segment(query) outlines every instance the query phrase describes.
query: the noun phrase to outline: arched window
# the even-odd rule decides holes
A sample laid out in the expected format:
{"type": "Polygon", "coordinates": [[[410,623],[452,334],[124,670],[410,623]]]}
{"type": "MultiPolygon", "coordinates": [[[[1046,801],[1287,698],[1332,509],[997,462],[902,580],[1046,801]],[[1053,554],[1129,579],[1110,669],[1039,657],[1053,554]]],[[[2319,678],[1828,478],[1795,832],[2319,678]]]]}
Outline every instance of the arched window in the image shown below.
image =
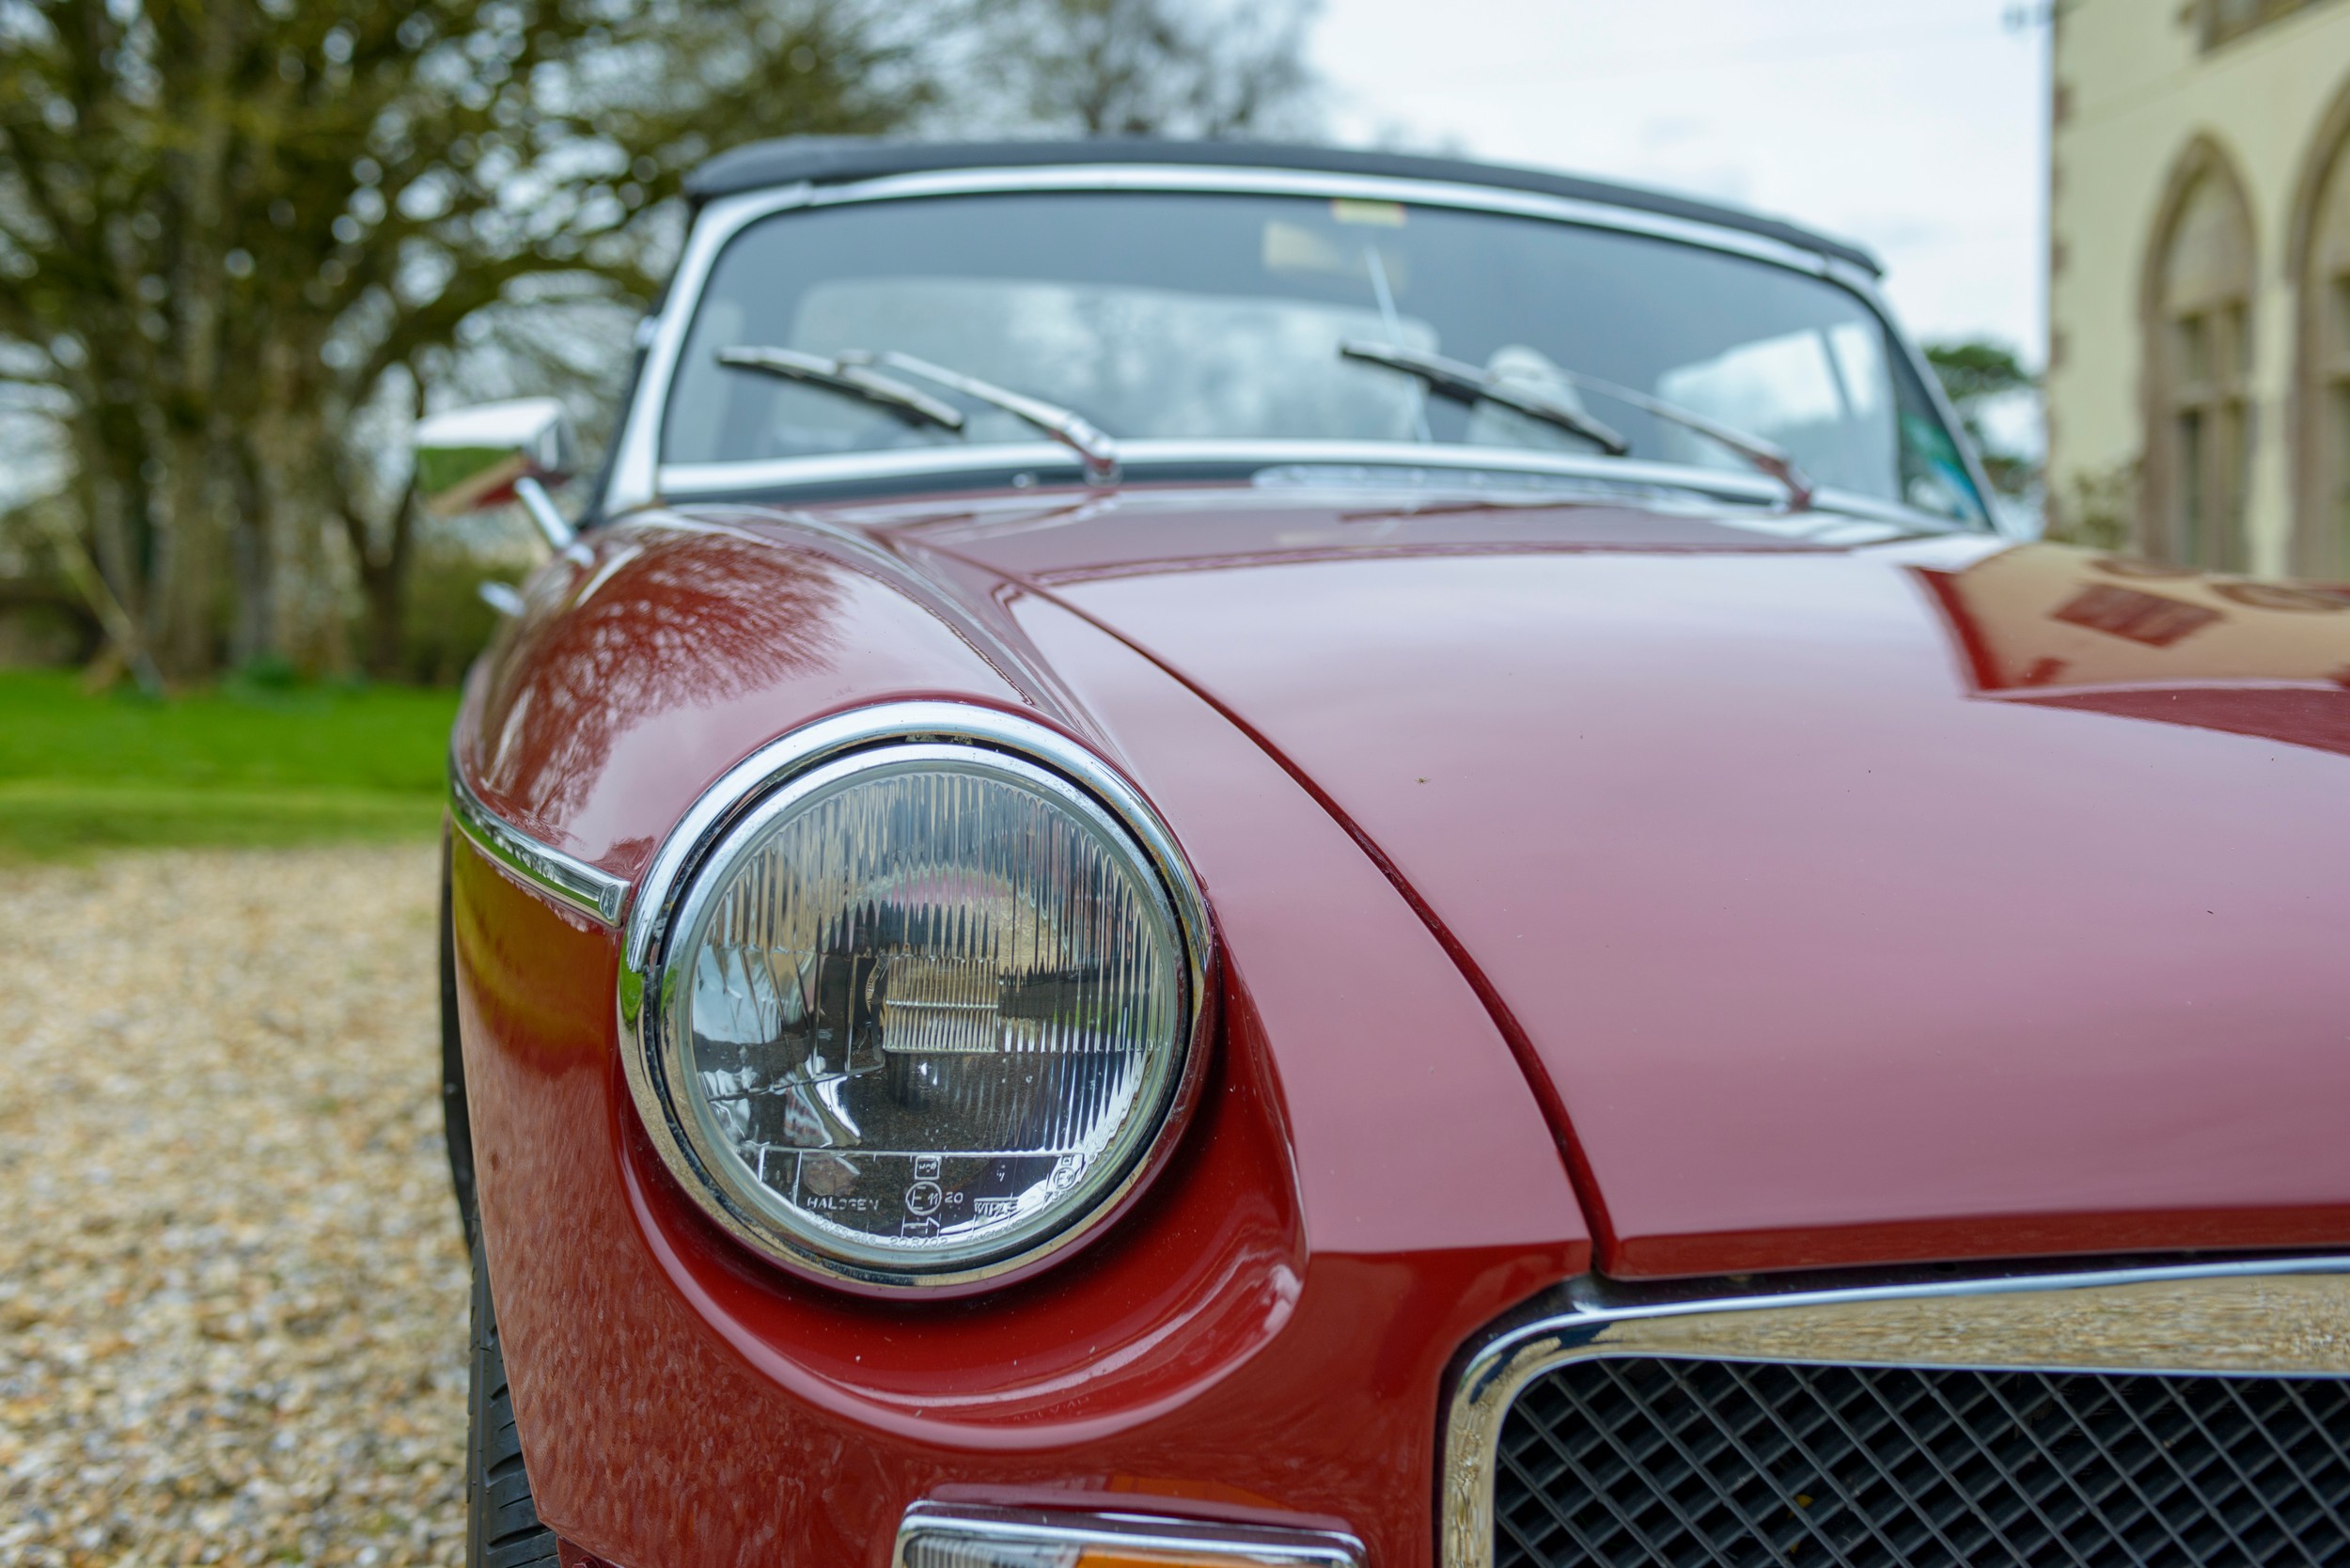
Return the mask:
{"type": "Polygon", "coordinates": [[[2295,570],[2303,575],[2330,580],[2350,580],[2350,87],[2346,87],[2321,127],[2301,182],[2292,251],[2296,313],[2295,570]]]}
{"type": "Polygon", "coordinates": [[[2240,183],[2214,144],[2199,139],[2182,159],[2159,215],[2150,257],[2144,316],[2147,399],[2146,463],[2141,543],[2150,555],[2187,564],[2233,570],[2243,564],[2251,444],[2250,304],[2256,278],[2252,223],[2240,183]]]}

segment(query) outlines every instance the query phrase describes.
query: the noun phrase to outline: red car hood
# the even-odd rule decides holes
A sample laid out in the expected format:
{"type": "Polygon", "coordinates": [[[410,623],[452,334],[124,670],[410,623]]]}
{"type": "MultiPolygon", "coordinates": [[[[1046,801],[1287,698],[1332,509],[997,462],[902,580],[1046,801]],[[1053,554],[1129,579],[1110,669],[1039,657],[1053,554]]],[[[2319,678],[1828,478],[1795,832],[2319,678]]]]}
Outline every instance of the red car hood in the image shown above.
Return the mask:
{"type": "Polygon", "coordinates": [[[2334,596],[2214,581],[1977,537],[1842,548],[1756,526],[1595,508],[1419,512],[1230,500],[1191,511],[1150,498],[995,518],[939,518],[901,534],[1044,590],[1142,650],[1222,708],[1322,796],[1424,910],[1486,996],[1554,1111],[1612,1274],[1667,1276],[1919,1259],[2335,1245],[2350,1241],[2350,612],[2334,596]]]}

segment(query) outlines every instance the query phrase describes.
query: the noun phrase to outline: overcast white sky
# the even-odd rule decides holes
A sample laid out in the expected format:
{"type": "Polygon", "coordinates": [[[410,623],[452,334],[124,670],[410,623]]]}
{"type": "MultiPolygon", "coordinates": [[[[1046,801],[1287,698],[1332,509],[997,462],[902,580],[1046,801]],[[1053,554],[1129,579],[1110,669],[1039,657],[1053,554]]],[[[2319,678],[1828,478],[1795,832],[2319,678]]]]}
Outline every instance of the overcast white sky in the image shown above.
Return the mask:
{"type": "Polygon", "coordinates": [[[1333,91],[1336,127],[1346,141],[1384,140],[1667,187],[1772,212],[1863,243],[1886,259],[1893,306],[1919,337],[1992,336],[2018,346],[2034,365],[2042,358],[2046,34],[2038,25],[2012,31],[2003,21],[2013,0],[1324,0],[1313,53],[1333,91]]]}

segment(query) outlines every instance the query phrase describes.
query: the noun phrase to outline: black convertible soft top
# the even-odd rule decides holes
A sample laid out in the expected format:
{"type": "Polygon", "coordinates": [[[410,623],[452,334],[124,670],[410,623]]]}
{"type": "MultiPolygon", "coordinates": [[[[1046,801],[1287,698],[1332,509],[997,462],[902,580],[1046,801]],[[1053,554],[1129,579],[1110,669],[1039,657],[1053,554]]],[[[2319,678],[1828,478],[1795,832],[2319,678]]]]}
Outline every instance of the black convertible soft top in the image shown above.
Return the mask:
{"type": "Polygon", "coordinates": [[[1126,138],[1058,141],[921,142],[847,137],[796,137],[748,144],[718,155],[693,171],[684,186],[697,202],[756,189],[801,183],[840,183],[896,174],[964,169],[1081,165],[1178,165],[1283,169],[1484,185],[1638,211],[1756,234],[1882,274],[1882,265],[1869,251],[1780,220],[1668,193],[1540,170],[1446,158],[1274,143],[1126,138]]]}

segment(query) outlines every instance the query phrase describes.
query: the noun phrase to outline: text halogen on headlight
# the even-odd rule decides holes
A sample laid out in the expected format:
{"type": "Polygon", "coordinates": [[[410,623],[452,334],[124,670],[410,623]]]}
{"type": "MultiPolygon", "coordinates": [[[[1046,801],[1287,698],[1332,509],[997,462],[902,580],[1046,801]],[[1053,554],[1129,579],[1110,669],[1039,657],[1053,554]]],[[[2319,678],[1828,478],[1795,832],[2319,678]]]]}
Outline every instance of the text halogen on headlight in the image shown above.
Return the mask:
{"type": "Polygon", "coordinates": [[[903,745],[822,767],[753,811],[700,875],[666,970],[671,1100],[704,1168],[758,1231],[779,1233],[791,1252],[885,1280],[981,1269],[1037,1250],[1114,1194],[1147,1153],[1181,1082],[1190,1043],[1184,935],[1156,872],[1122,827],[1089,796],[1029,762],[969,746],[903,745]]]}

